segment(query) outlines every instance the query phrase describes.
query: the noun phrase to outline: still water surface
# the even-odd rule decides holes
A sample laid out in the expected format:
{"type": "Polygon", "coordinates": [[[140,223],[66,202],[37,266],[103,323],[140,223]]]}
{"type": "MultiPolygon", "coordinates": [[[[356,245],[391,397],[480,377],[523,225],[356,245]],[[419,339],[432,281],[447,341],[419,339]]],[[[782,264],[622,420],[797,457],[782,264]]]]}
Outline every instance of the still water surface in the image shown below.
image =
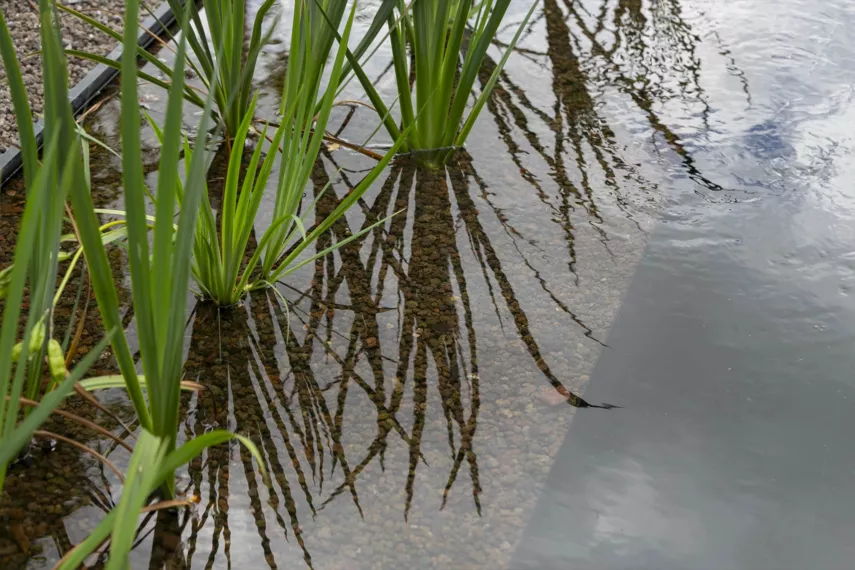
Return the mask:
{"type": "MultiPolygon", "coordinates": [[[[239,446],[211,449],[183,473],[179,488],[202,499],[176,521],[144,522],[134,568],[657,568],[837,568],[852,557],[846,539],[854,525],[855,467],[845,434],[851,433],[853,316],[851,148],[854,8],[844,2],[542,1],[460,157],[443,171],[427,171],[401,159],[317,248],[399,211],[394,218],[278,286],[288,310],[271,294],[257,294],[229,314],[198,305],[188,320],[186,375],[210,388],[186,399],[181,438],[222,426],[251,436],[265,456],[269,482],[239,446]]],[[[121,490],[111,473],[61,447],[32,466],[19,468],[14,514],[35,545],[24,567],[44,568],[82,537],[121,490]],[[53,469],[75,485],[29,488],[23,482],[53,469]]],[[[343,148],[329,147],[313,171],[314,193],[334,181],[317,208],[329,212],[373,163],[343,148]]],[[[289,30],[280,28],[257,74],[267,116],[275,112],[289,30]]],[[[364,142],[377,122],[367,109],[340,107],[330,128],[351,142],[364,142]]],[[[480,80],[485,81],[529,5],[515,1],[480,80]]],[[[92,132],[117,146],[114,101],[93,116],[92,132]]],[[[394,88],[388,53],[381,48],[368,73],[388,95],[394,88]]],[[[115,190],[116,163],[106,155],[93,179],[115,190]]],[[[132,415],[119,391],[105,398],[130,420],[132,415]]],[[[120,467],[128,461],[124,450],[105,449],[120,467]]],[[[257,225],[268,224],[272,196],[257,225]]],[[[355,82],[342,97],[362,97],[355,82]]],[[[366,2],[359,25],[367,26],[370,10],[366,2]]],[[[147,92],[155,116],[159,94],[147,92]]]]}
{"type": "Polygon", "coordinates": [[[766,4],[751,1],[684,5],[683,13],[695,39],[706,105],[699,114],[679,119],[677,132],[697,167],[723,189],[716,193],[673,171],[664,207],[608,339],[611,349],[602,354],[584,397],[614,399],[627,407],[607,417],[577,416],[552,467],[548,483],[510,567],[517,569],[598,568],[702,569],[709,568],[850,568],[853,560],[853,460],[849,435],[853,430],[855,310],[852,300],[853,272],[852,130],[854,123],[851,32],[855,10],[848,2],[766,4]],[[724,195],[733,203],[722,207],[724,195]]]}

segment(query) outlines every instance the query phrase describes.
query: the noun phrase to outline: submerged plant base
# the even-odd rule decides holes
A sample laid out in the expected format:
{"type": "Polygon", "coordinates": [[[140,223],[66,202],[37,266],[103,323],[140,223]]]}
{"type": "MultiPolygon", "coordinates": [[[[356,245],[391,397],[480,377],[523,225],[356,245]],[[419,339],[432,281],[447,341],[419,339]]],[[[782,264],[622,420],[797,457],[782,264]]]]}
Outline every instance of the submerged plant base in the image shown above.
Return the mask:
{"type": "Polygon", "coordinates": [[[446,165],[453,164],[456,159],[462,155],[465,151],[463,146],[450,146],[433,149],[422,149],[414,150],[406,155],[410,157],[415,161],[417,165],[431,169],[439,169],[446,165]]]}
{"type": "Polygon", "coordinates": [[[230,311],[239,307],[244,303],[245,296],[235,302],[227,303],[222,303],[215,299],[205,296],[198,295],[197,298],[197,306],[207,306],[215,308],[220,311],[230,311]]]}

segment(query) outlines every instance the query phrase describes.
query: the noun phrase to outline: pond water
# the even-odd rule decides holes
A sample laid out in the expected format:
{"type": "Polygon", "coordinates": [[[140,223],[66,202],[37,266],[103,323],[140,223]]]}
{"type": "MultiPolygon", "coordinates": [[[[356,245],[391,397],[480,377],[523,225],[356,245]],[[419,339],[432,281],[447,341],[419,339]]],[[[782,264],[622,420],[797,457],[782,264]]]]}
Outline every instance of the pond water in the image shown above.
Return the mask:
{"type": "MultiPolygon", "coordinates": [[[[238,445],[212,449],[181,472],[178,489],[201,500],[178,516],[143,519],[133,568],[631,568],[843,568],[852,557],[848,539],[855,524],[855,456],[846,444],[854,422],[852,263],[853,219],[851,142],[855,8],[845,2],[761,2],[542,0],[461,155],[443,171],[425,171],[406,159],[398,160],[317,248],[399,212],[361,238],[291,276],[277,288],[289,306],[262,292],[228,313],[199,304],[188,317],[186,377],[208,386],[200,395],[185,396],[180,439],[220,426],[249,435],[263,453],[270,480],[238,445]]],[[[12,469],[0,513],[9,523],[0,530],[1,567],[48,568],[117,501],[121,488],[111,471],[60,442],[12,469]]],[[[329,212],[373,164],[372,160],[331,144],[315,166],[311,195],[333,180],[317,209],[329,212]]],[[[273,115],[286,58],[288,27],[280,28],[257,71],[264,117],[273,115]]],[[[370,137],[377,119],[365,108],[338,107],[330,130],[357,144],[370,137]]],[[[117,202],[118,161],[95,151],[93,178],[103,203],[117,202]]],[[[118,147],[116,101],[111,99],[88,119],[89,132],[118,147]]],[[[529,5],[515,1],[481,78],[482,85],[529,5]]],[[[388,96],[394,88],[388,53],[380,49],[368,73],[388,96]]],[[[78,432],[73,434],[125,467],[127,451],[78,432]]],[[[121,390],[102,397],[124,421],[134,417],[121,390]]],[[[10,236],[21,195],[6,194],[0,203],[10,236]]],[[[151,88],[142,95],[157,118],[161,95],[151,88]]],[[[156,177],[156,143],[149,132],[150,176],[156,177]]],[[[272,194],[257,222],[259,230],[269,223],[272,194]]],[[[358,25],[367,27],[373,3],[364,2],[358,25]]],[[[97,324],[92,325],[81,346],[94,344],[97,324]]],[[[341,98],[362,97],[355,81],[341,98]]],[[[12,240],[0,241],[4,263],[12,240]]]]}

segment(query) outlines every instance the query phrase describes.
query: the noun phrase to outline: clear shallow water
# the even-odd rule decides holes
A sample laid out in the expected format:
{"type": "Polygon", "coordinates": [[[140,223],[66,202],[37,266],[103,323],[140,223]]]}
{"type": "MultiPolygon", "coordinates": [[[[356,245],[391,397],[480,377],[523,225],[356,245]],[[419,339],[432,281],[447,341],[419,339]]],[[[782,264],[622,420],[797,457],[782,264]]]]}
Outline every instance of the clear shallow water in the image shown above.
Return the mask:
{"type": "Polygon", "coordinates": [[[683,128],[683,138],[694,159],[725,191],[710,195],[682,176],[674,175],[663,216],[654,231],[609,337],[610,349],[601,356],[585,396],[630,403],[609,419],[578,415],[553,465],[550,479],[510,566],[515,569],[590,568],[850,568],[853,514],[851,434],[853,393],[851,346],[855,337],[852,299],[852,82],[850,30],[855,12],[850,4],[787,2],[759,17],[757,3],[684,4],[684,13],[698,39],[700,61],[727,61],[727,73],[705,65],[700,76],[709,106],[708,130],[683,128]],[[734,199],[728,207],[710,207],[723,194],[734,199]]]}
{"type": "MultiPolygon", "coordinates": [[[[145,523],[134,567],[476,568],[757,567],[801,558],[768,558],[795,533],[802,552],[826,551],[831,565],[844,550],[815,524],[833,508],[841,537],[848,511],[828,499],[847,495],[848,453],[821,450],[845,432],[847,366],[852,337],[848,319],[850,215],[850,11],[846,5],[673,2],[567,2],[546,0],[509,63],[459,162],[437,175],[400,161],[332,232],[337,238],[401,209],[401,213],[340,253],[293,276],[279,290],[292,304],[287,315],[270,296],[256,295],[231,315],[197,307],[189,323],[187,376],[211,387],[204,395],[187,399],[183,438],[217,425],[249,434],[261,448],[272,476],[269,485],[237,446],[213,450],[191,465],[179,486],[202,500],[171,526],[145,523]],[[571,392],[589,402],[619,405],[617,410],[575,409],[560,396],[571,392]],[[724,556],[750,537],[747,528],[765,532],[745,556],[724,556]],[[624,294],[627,298],[612,334],[610,329],[624,294]]],[[[38,489],[39,501],[64,506],[48,516],[23,485],[10,512],[44,552],[29,559],[30,568],[44,567],[95,522],[120,487],[87,458],[47,456],[19,473],[19,481],[60,468],[81,479],[79,502],[67,500],[68,488],[38,489]]],[[[329,149],[312,175],[317,188],[343,173],[318,206],[329,210],[372,163],[343,149],[329,149]]],[[[271,49],[257,78],[271,114],[286,41],[271,49]]],[[[369,112],[357,110],[341,136],[362,143],[376,125],[369,112]]],[[[115,112],[109,105],[94,117],[93,130],[113,143],[115,112]]],[[[387,92],[393,86],[380,51],[370,73],[387,92]]],[[[517,2],[500,39],[508,40],[528,5],[517,2]]],[[[114,185],[115,165],[104,156],[103,187],[114,185]]],[[[128,459],[120,449],[109,456],[122,467],[128,459]]],[[[119,408],[124,400],[118,392],[107,397],[119,408]]],[[[359,97],[355,83],[343,96],[359,97]]]]}

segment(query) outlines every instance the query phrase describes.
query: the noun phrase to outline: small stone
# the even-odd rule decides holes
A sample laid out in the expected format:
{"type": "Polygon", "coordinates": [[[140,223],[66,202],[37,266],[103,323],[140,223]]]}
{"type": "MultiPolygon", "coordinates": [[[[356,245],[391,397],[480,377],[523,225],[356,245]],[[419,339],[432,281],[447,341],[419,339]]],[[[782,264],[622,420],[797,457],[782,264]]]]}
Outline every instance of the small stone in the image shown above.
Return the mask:
{"type": "Polygon", "coordinates": [[[23,527],[20,523],[13,523],[9,529],[13,537],[18,544],[20,550],[26,554],[30,552],[30,541],[23,527]]]}
{"type": "Polygon", "coordinates": [[[567,398],[560,393],[552,386],[543,386],[538,389],[537,394],[539,400],[543,403],[550,406],[555,406],[566,402],[567,398]]]}

